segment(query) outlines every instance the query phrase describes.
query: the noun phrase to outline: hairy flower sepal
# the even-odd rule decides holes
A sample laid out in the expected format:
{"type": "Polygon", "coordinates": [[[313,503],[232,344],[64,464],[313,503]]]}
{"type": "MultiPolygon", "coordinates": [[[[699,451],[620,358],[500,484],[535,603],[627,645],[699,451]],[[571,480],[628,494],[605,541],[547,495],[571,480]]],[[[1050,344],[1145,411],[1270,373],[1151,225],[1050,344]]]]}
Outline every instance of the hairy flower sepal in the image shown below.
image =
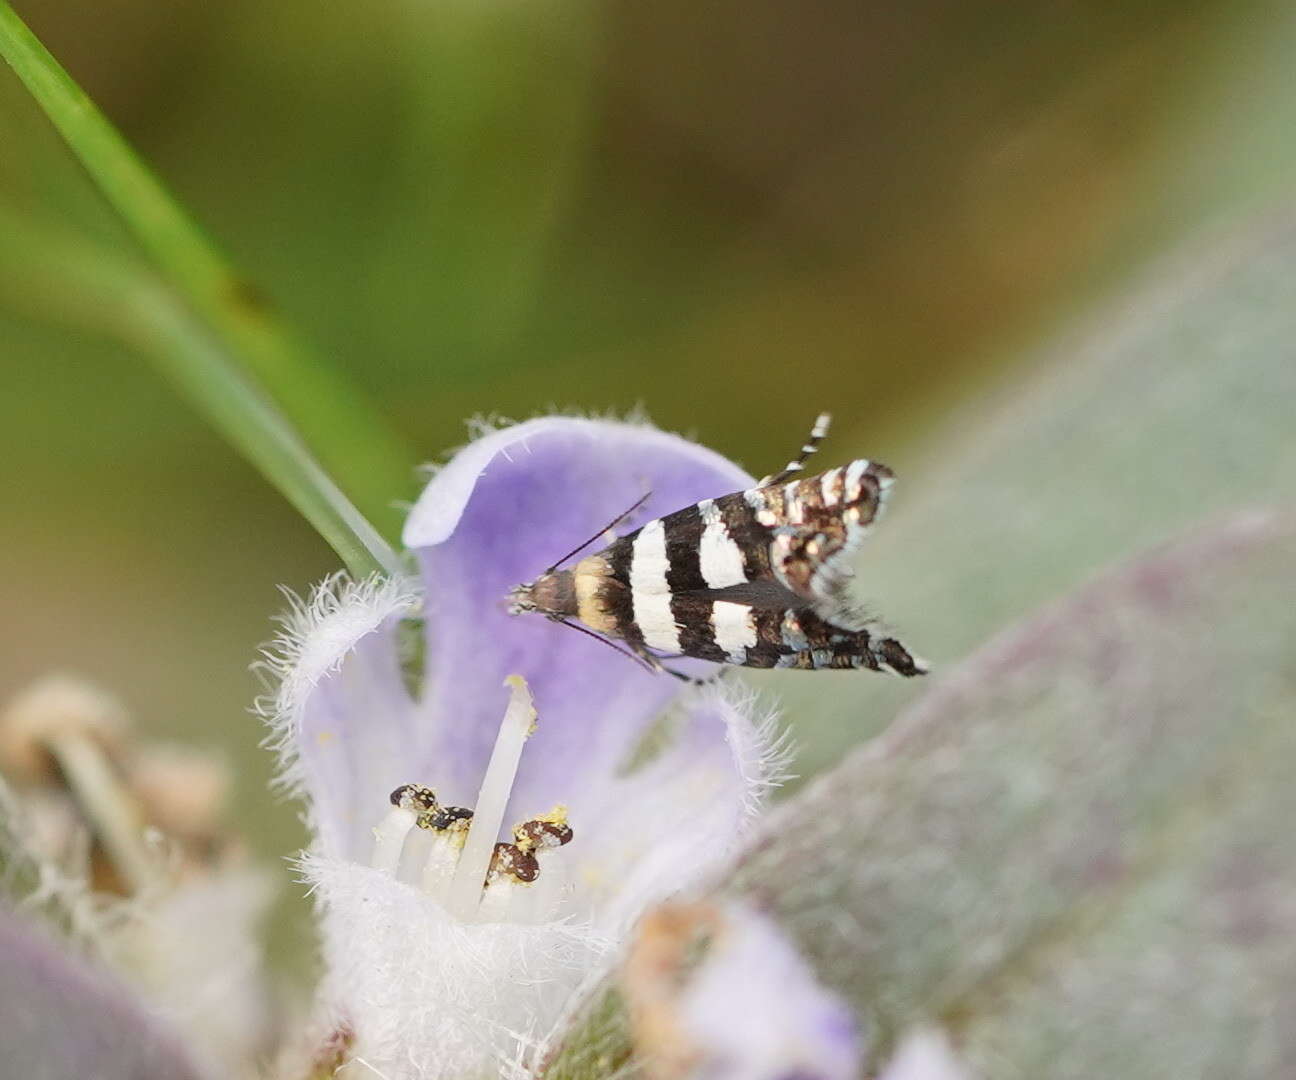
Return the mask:
{"type": "Polygon", "coordinates": [[[744,473],[707,450],[641,425],[551,417],[488,433],[460,453],[432,480],[410,518],[405,537],[422,571],[422,582],[330,580],[290,613],[272,662],[282,677],[269,706],[289,784],[304,796],[315,842],[301,864],[321,911],[327,974],[322,998],[330,1024],[350,1033],[351,1054],[388,1077],[468,1076],[534,1061],[581,984],[598,972],[644,907],[691,883],[729,853],[782,767],[770,720],[754,720],[750,693],[721,685],[684,689],[559,626],[508,617],[506,591],[651,490],[642,512],[648,518],[749,481],[744,473]],[[537,725],[495,784],[508,698],[504,678],[522,674],[534,695],[537,725]],[[419,698],[409,693],[402,634],[416,618],[426,630],[419,698]],[[436,833],[428,802],[480,820],[482,832],[436,833]],[[473,847],[476,870],[450,882],[473,847]],[[393,808],[393,792],[424,800],[393,808]],[[495,862],[482,863],[482,842],[495,848],[495,862]]]}
{"type": "Polygon", "coordinates": [[[387,872],[341,860],[307,856],[302,866],[321,899],[320,924],[329,969],[323,997],[342,1025],[356,1033],[355,1056],[388,1076],[457,1076],[519,1060],[548,1034],[570,997],[589,973],[596,969],[609,944],[587,921],[573,919],[544,923],[488,922],[461,923],[440,902],[387,872]]]}

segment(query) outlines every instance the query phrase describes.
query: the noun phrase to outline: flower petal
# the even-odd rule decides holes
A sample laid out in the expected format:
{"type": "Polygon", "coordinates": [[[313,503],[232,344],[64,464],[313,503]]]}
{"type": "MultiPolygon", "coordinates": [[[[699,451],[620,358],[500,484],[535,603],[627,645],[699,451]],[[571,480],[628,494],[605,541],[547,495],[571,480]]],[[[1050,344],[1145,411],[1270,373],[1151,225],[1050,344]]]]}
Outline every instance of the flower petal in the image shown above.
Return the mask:
{"type": "Polygon", "coordinates": [[[95,1077],[101,1080],[195,1080],[199,1074],[170,1034],[158,1029],[125,989],[78,962],[8,913],[0,911],[0,1015],[3,1019],[4,1073],[16,1077],[95,1077]]]}
{"type": "Polygon", "coordinates": [[[647,906],[689,886],[739,847],[747,825],[763,805],[770,790],[785,779],[789,748],[772,711],[757,716],[757,702],[752,690],[737,684],[719,684],[684,693],[672,716],[677,728],[670,746],[644,766],[599,786],[581,812],[570,813],[575,835],[569,857],[600,931],[616,937],[623,933],[647,906]]]}
{"type": "Polygon", "coordinates": [[[918,1028],[905,1037],[880,1075],[879,1080],[969,1080],[970,1075],[954,1054],[943,1031],[933,1028],[918,1028]]]}
{"type": "Polygon", "coordinates": [[[344,860],[309,857],[302,863],[307,878],[318,887],[322,937],[329,970],[323,993],[333,1024],[355,1032],[354,1055],[375,1074],[397,1080],[435,1080],[502,1073],[501,1065],[519,1062],[548,1034],[573,992],[599,963],[607,942],[589,932],[587,925],[570,921],[526,925],[504,922],[463,924],[450,917],[436,900],[382,872],[344,860]]]}
{"type": "Polygon", "coordinates": [[[397,636],[398,623],[414,609],[417,599],[409,583],[374,578],[357,584],[335,576],[316,588],[307,602],[297,602],[283,620],[284,630],[267,653],[267,665],[281,680],[276,694],[259,707],[272,726],[271,742],[281,755],[281,783],[307,799],[309,816],[320,853],[366,861],[371,843],[371,827],[385,811],[384,796],[400,785],[430,772],[433,763],[428,734],[414,719],[414,706],[402,683],[397,636]]]}
{"type": "Polygon", "coordinates": [[[514,799],[514,815],[531,814],[556,802],[571,802],[588,778],[611,773],[647,723],[679,690],[673,679],[651,674],[587,636],[531,616],[508,616],[504,599],[510,587],[534,579],[547,565],[609,523],[649,490],[653,494],[622,531],[705,498],[742,489],[752,478],[714,452],[644,425],[551,416],[493,432],[466,447],[430,482],[407,521],[404,540],[419,556],[425,583],[428,654],[426,719],[440,734],[438,784],[446,784],[455,798],[471,798],[487,761],[506,702],[503,678],[516,672],[528,679],[539,713],[539,729],[529,743],[514,799]]]}
{"type": "Polygon", "coordinates": [[[668,1080],[705,1076],[710,1080],[852,1080],[859,1075],[863,1046],[855,1019],[845,1002],[823,987],[788,939],[773,922],[746,904],[728,902],[721,904],[669,904],[655,910],[641,922],[621,980],[631,1018],[636,1055],[652,1075],[668,1080]]]}
{"type": "Polygon", "coordinates": [[[818,1080],[851,1080],[859,1074],[862,1046],[855,1020],[845,1003],[818,983],[813,972],[774,923],[747,906],[726,904],[721,932],[682,998],[681,1013],[685,1027],[713,1064],[708,1074],[718,1080],[755,1080],[802,1077],[818,1080]]]}

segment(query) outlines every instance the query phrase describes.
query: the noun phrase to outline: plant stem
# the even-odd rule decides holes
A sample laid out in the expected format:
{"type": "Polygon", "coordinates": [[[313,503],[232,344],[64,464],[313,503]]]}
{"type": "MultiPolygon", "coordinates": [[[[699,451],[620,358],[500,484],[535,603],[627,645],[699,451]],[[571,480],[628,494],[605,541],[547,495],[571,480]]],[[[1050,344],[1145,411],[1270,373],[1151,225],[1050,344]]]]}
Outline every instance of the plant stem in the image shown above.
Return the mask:
{"type": "Polygon", "coordinates": [[[255,288],[233,270],[86,95],[29,30],[6,0],[0,0],[0,51],[172,288],[153,311],[155,326],[167,332],[173,344],[183,322],[191,324],[182,334],[187,342],[205,338],[205,347],[151,355],[167,372],[349,562],[363,548],[370,556],[357,561],[392,568],[397,557],[328,474],[334,474],[369,516],[394,535],[399,518],[392,502],[406,494],[413,475],[414,457],[365,400],[318,360],[310,358],[275,318],[255,288]],[[318,510],[330,506],[331,524],[325,523],[318,510]],[[354,533],[344,541],[339,529],[354,533]]]}

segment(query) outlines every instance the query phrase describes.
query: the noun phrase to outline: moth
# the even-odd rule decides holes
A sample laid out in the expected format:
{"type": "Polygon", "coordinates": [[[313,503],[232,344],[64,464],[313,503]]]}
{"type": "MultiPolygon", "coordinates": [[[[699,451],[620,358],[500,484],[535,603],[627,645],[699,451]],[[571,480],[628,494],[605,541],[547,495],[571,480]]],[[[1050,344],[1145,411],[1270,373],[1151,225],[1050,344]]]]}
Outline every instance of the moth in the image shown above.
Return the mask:
{"type": "Polygon", "coordinates": [[[567,569],[557,568],[634,513],[648,499],[648,494],[604,529],[531,582],[513,587],[508,597],[510,614],[534,612],[606,640],[623,642],[628,651],[651,669],[689,678],[661,664],[663,659],[685,657],[756,668],[868,669],[910,676],[926,673],[926,664],[847,598],[852,557],[882,511],[894,476],[884,464],[861,459],[808,478],[794,479],[829,431],[830,416],[821,414],[797,457],[752,488],[701,501],[649,522],[567,569]]]}

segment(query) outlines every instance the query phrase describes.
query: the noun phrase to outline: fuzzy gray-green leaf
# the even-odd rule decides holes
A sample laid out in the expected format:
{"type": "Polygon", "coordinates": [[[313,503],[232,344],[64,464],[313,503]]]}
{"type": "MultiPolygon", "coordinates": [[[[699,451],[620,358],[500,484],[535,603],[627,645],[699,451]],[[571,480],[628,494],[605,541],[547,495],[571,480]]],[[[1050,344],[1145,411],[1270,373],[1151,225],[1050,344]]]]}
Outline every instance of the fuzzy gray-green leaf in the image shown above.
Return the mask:
{"type": "MultiPolygon", "coordinates": [[[[756,902],[790,932],[826,983],[848,998],[874,1035],[879,1059],[911,1025],[931,1021],[945,1025],[976,1073],[984,1077],[1265,1077],[1289,1074],[1296,1065],[1296,1035],[1282,1017],[1296,1015],[1296,787],[1290,779],[1296,756],[1296,515],[1256,511],[1210,526],[1103,577],[991,641],[938,684],[876,741],[862,748],[771,815],[715,889],[756,902]]],[[[553,1076],[592,1076],[626,1050],[607,997],[553,1067],[553,1076]]]]}
{"type": "Polygon", "coordinates": [[[1296,757],[1296,520],[1258,514],[1244,516],[1110,574],[990,643],[908,711],[883,738],[855,754],[772,820],[730,885],[771,905],[828,979],[892,1037],[910,1023],[928,1017],[950,1025],[985,1076],[1271,1076],[1295,1061],[1296,1042],[1284,1043],[1279,1011],[1296,1009],[1296,874],[1296,788],[1289,779],[1296,757]]]}

